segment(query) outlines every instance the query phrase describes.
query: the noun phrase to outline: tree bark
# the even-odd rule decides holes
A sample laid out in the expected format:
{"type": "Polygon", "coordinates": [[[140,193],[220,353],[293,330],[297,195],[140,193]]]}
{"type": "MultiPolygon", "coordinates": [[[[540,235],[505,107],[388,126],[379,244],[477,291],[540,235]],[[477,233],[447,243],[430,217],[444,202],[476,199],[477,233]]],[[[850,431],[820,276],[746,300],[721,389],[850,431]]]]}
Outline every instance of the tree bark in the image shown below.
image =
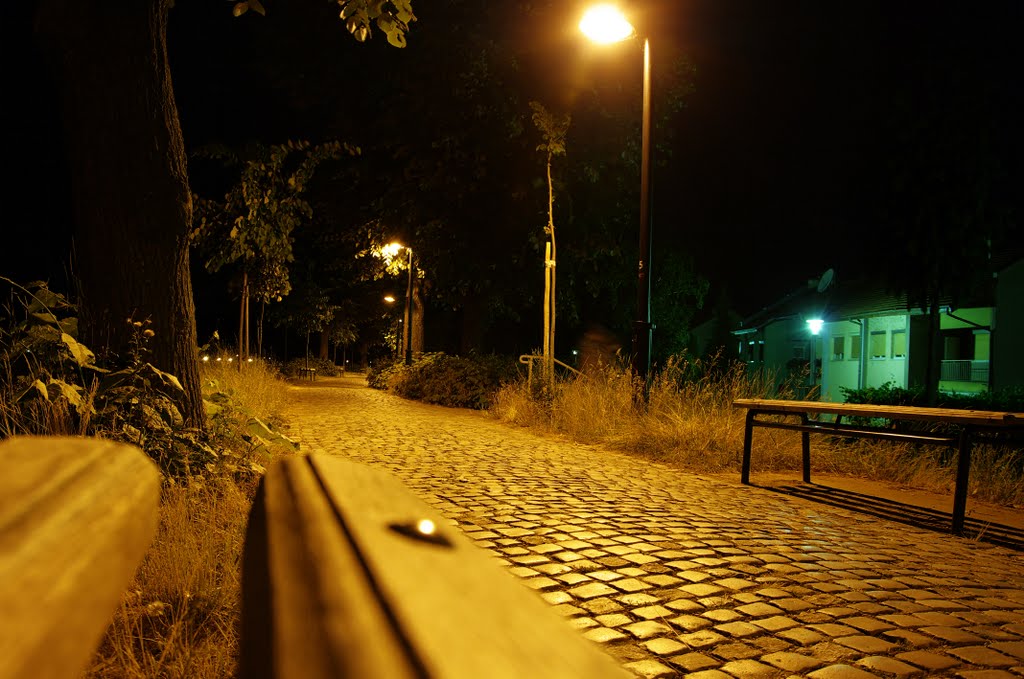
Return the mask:
{"type": "Polygon", "coordinates": [[[411,338],[411,346],[414,355],[421,355],[425,350],[425,311],[423,289],[423,285],[420,279],[414,278],[413,287],[412,321],[411,338]]]}
{"type": "Polygon", "coordinates": [[[166,44],[168,0],[80,2],[41,0],[36,27],[55,68],[60,85],[72,183],[75,242],[74,268],[80,285],[83,340],[95,350],[123,352],[129,333],[126,318],[150,318],[155,335],[149,343],[154,365],[177,376],[187,392],[186,421],[201,428],[204,422],[198,367],[194,304],[189,269],[189,232],[192,210],[183,140],[171,83],[166,44]]]}
{"type": "Polygon", "coordinates": [[[320,332],[318,353],[318,357],[323,360],[328,360],[329,356],[329,331],[325,329],[320,332]]]}

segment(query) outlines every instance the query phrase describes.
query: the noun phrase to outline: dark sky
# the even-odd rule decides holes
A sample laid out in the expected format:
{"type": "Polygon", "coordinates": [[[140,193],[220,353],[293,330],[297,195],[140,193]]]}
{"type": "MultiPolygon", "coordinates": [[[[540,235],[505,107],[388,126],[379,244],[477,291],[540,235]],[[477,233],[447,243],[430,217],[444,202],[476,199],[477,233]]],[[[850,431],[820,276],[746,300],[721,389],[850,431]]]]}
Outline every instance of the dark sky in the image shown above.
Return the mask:
{"type": "MultiPolygon", "coordinates": [[[[690,253],[717,289],[727,287],[737,309],[749,313],[803,280],[836,266],[840,272],[864,268],[863,254],[880,242],[871,228],[877,212],[871,181],[886,160],[887,136],[899,133],[886,124],[902,92],[924,92],[915,105],[942,106],[974,94],[953,87],[943,90],[944,70],[963,64],[969,79],[982,79],[993,98],[971,119],[979,124],[996,119],[997,140],[1007,157],[1004,168],[1019,175],[1020,48],[1021,2],[1005,0],[981,3],[866,1],[842,3],[801,0],[653,0],[646,5],[654,51],[678,47],[696,63],[696,89],[679,121],[671,165],[656,175],[654,245],[690,253]]],[[[5,37],[7,71],[8,167],[0,273],[20,278],[59,277],[66,267],[69,222],[58,118],[41,60],[29,43],[31,2],[7,4],[3,21],[5,37]]],[[[251,79],[238,61],[230,61],[233,25],[226,4],[181,0],[175,12],[219,13],[216,21],[172,23],[172,59],[189,59],[190,66],[175,74],[187,134],[251,123],[274,107],[241,110],[215,95],[243,89],[253,101],[273,94],[270,84],[251,79]]],[[[316,32],[338,31],[339,47],[323,58],[369,58],[384,45],[355,46],[328,10],[316,32]]],[[[419,21],[409,38],[408,55],[415,55],[418,34],[447,29],[432,20],[430,0],[420,0],[419,21]]],[[[270,18],[242,17],[260,22],[268,40],[278,40],[282,19],[268,2],[270,18]]],[[[541,45],[558,31],[513,25],[508,28],[541,45]]],[[[358,63],[354,63],[351,95],[358,100],[358,63]]],[[[284,59],[278,65],[278,78],[293,78],[284,59]]],[[[319,49],[311,35],[307,49],[319,49]]]]}

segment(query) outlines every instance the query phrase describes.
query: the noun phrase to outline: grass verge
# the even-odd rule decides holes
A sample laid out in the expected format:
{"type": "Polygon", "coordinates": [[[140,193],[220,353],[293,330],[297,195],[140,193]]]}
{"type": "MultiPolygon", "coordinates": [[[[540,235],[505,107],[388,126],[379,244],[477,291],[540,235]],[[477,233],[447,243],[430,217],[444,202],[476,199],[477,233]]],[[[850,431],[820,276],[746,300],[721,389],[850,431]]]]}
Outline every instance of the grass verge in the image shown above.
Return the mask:
{"type": "MultiPolygon", "coordinates": [[[[541,394],[524,380],[504,386],[495,396],[490,412],[503,421],[563,436],[583,443],[597,443],[699,473],[739,472],[742,456],[745,410],[731,408],[735,398],[793,398],[793,390],[783,387],[781,393],[773,387],[774,380],[748,376],[740,363],[726,369],[714,362],[674,359],[653,378],[646,409],[634,406],[635,384],[625,366],[608,366],[587,373],[584,377],[556,383],[553,393],[541,394]]],[[[953,493],[956,453],[941,447],[857,440],[849,441],[812,436],[813,467],[822,473],[886,481],[924,490],[953,493]]],[[[1008,506],[1024,506],[1024,451],[1006,446],[975,445],[972,457],[970,495],[974,498],[1008,506]]],[[[780,471],[801,469],[801,448],[799,432],[759,428],[754,430],[754,471],[780,471]]]]}
{"type": "Polygon", "coordinates": [[[275,422],[283,402],[286,384],[271,367],[255,362],[242,367],[215,364],[203,365],[204,397],[212,398],[210,424],[220,456],[220,468],[210,476],[164,482],[157,536],[123,598],[112,623],[85,676],[91,678],[184,677],[202,679],[234,676],[237,660],[241,565],[247,517],[263,465],[284,449],[251,432],[254,419],[267,423],[275,422]]]}

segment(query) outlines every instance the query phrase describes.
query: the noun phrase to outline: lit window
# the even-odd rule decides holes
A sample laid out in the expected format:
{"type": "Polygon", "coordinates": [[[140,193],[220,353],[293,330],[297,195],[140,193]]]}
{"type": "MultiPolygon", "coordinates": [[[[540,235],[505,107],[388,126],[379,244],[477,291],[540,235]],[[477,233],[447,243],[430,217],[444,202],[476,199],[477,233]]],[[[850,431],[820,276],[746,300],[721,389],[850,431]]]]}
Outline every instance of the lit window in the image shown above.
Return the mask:
{"type": "Polygon", "coordinates": [[[833,344],[832,353],[832,361],[838,361],[843,360],[845,353],[845,337],[841,336],[833,337],[832,344],[833,344]]]}
{"type": "Polygon", "coordinates": [[[861,336],[859,335],[852,335],[851,338],[849,358],[851,360],[859,360],[861,355],[861,336]]]}
{"type": "Polygon", "coordinates": [[[907,344],[906,329],[901,329],[892,331],[892,358],[906,358],[907,352],[907,344]]]}
{"type": "Polygon", "coordinates": [[[870,341],[869,354],[872,359],[884,359],[887,357],[886,344],[886,331],[873,331],[870,335],[870,341]]]}

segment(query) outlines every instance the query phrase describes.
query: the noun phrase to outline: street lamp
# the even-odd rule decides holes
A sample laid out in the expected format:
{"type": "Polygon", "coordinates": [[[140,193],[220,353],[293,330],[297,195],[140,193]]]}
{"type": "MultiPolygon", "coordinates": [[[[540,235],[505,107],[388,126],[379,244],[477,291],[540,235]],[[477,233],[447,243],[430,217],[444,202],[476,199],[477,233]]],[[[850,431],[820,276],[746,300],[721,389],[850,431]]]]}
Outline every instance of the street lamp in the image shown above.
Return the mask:
{"type": "MultiPolygon", "coordinates": [[[[647,381],[650,365],[653,326],[650,321],[650,308],[651,216],[650,212],[651,194],[651,87],[649,38],[644,38],[643,68],[641,176],[640,211],[640,225],[637,294],[637,311],[632,330],[632,373],[642,380],[645,399],[647,394],[647,381]]],[[[593,7],[585,13],[579,24],[580,30],[593,41],[602,44],[609,44],[627,39],[636,35],[636,30],[620,11],[611,5],[604,4],[593,7]]]]}
{"type": "Polygon", "coordinates": [[[407,252],[407,264],[408,268],[407,287],[405,303],[404,316],[403,341],[405,349],[404,361],[405,365],[411,365],[412,361],[411,335],[412,315],[413,265],[413,253],[412,249],[397,242],[393,242],[386,247],[395,253],[404,248],[407,252]]]}

